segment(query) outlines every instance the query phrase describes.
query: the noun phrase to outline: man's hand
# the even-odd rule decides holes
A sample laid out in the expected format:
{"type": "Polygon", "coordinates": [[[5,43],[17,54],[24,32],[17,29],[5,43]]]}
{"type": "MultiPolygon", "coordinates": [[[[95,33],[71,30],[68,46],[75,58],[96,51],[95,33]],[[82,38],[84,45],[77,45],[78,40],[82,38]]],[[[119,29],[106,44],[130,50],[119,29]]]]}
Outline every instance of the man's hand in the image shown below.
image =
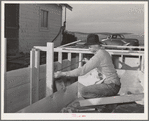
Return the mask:
{"type": "Polygon", "coordinates": [[[90,60],[86,59],[88,58],[84,58],[82,61],[86,63],[90,60]]]}
{"type": "Polygon", "coordinates": [[[58,78],[62,76],[62,72],[60,71],[58,71],[54,73],[54,78],[58,78]]]}

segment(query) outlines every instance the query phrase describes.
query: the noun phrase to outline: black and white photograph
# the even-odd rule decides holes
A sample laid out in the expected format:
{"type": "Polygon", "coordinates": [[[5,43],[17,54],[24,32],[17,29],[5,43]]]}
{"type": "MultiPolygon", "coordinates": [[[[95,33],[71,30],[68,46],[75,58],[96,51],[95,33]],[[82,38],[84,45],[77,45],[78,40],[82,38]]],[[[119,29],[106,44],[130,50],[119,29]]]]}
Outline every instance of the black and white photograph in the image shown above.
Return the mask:
{"type": "Polygon", "coordinates": [[[148,119],[148,1],[1,1],[1,120],[79,120],[125,120],[144,120],[148,119]]]}

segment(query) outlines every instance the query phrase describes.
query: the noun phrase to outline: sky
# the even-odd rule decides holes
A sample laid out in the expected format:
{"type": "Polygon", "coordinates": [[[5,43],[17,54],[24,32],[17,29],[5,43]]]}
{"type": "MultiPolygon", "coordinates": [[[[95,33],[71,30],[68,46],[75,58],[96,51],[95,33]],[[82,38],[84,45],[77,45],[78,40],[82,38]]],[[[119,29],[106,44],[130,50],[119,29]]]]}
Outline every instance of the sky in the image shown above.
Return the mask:
{"type": "Polygon", "coordinates": [[[90,32],[126,32],[130,33],[139,34],[139,35],[144,33],[144,4],[136,4],[132,3],[124,4],[88,4],[82,3],[84,4],[68,4],[73,7],[73,11],[67,10],[66,21],[67,21],[66,28],[69,31],[90,32]]]}

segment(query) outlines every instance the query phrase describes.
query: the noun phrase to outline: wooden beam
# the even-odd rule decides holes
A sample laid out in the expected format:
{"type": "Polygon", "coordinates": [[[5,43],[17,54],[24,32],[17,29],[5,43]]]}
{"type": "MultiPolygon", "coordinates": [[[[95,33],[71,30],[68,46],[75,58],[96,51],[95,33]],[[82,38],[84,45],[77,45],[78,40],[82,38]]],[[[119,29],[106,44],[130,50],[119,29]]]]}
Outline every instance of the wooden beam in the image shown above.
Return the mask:
{"type": "Polygon", "coordinates": [[[144,96],[144,93],[139,93],[141,94],[133,94],[129,95],[115,96],[110,97],[96,98],[92,99],[80,100],[79,102],[81,107],[88,106],[103,105],[107,104],[120,103],[132,102],[142,100],[144,96]]]}
{"type": "Polygon", "coordinates": [[[47,49],[46,58],[47,56],[46,61],[47,66],[46,69],[46,96],[48,96],[52,94],[53,92],[53,77],[54,65],[53,60],[54,62],[54,56],[53,49],[54,51],[53,47],[54,49],[54,44],[52,43],[47,43],[47,49]]]}
{"type": "Polygon", "coordinates": [[[46,97],[31,105],[17,112],[18,113],[48,113],[52,112],[55,113],[60,112],[60,110],[64,107],[65,107],[70,103],[74,101],[76,98],[77,100],[77,82],[73,83],[73,84],[69,86],[64,89],[54,93],[53,95],[46,97]]]}
{"type": "MultiPolygon", "coordinates": [[[[105,50],[108,51],[110,54],[115,55],[122,55],[120,54],[126,55],[137,56],[145,54],[144,53],[144,51],[136,51],[122,50],[105,50]]],[[[68,48],[70,49],[66,48],[68,49],[64,48],[65,49],[59,48],[54,48],[54,52],[64,52],[69,53],[69,52],[73,53],[77,53],[90,54],[94,54],[92,53],[88,50],[84,49],[78,49],[68,48]]]]}
{"type": "Polygon", "coordinates": [[[111,45],[101,45],[104,47],[110,47],[114,48],[112,47],[117,48],[125,48],[123,49],[128,48],[133,48],[144,49],[144,46],[123,46],[111,45]]]}
{"type": "Polygon", "coordinates": [[[65,44],[61,46],[57,47],[58,48],[64,47],[70,45],[83,41],[81,40],[77,40],[79,41],[70,42],[72,43],[65,44]]]}
{"type": "Polygon", "coordinates": [[[34,46],[34,48],[39,50],[42,51],[47,51],[47,47],[43,46],[34,46]]]}
{"type": "MultiPolygon", "coordinates": [[[[58,47],[54,49],[58,50],[57,49],[67,50],[80,51],[89,51],[89,49],[83,48],[76,48],[68,47],[64,47],[62,48],[58,47]]],[[[120,52],[133,53],[144,53],[144,51],[128,50],[116,50],[106,49],[107,51],[112,52],[120,52]]]]}

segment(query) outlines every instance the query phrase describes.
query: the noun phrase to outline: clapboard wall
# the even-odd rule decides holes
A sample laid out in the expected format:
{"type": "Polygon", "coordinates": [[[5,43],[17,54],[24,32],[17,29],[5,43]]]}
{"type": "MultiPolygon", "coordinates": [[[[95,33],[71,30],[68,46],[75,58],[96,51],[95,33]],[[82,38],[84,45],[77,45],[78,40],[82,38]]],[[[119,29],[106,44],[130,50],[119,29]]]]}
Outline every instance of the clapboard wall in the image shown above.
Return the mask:
{"type": "MultiPolygon", "coordinates": [[[[59,31],[62,25],[62,7],[57,5],[58,4],[20,4],[19,7],[19,51],[22,52],[29,52],[33,47],[34,46],[45,46],[47,42],[50,42],[55,38],[59,31]],[[44,30],[41,26],[41,10],[44,10],[48,12],[48,28],[44,28],[44,30]]],[[[61,35],[54,41],[54,45],[57,46],[59,46],[62,40],[61,35]]]]}

